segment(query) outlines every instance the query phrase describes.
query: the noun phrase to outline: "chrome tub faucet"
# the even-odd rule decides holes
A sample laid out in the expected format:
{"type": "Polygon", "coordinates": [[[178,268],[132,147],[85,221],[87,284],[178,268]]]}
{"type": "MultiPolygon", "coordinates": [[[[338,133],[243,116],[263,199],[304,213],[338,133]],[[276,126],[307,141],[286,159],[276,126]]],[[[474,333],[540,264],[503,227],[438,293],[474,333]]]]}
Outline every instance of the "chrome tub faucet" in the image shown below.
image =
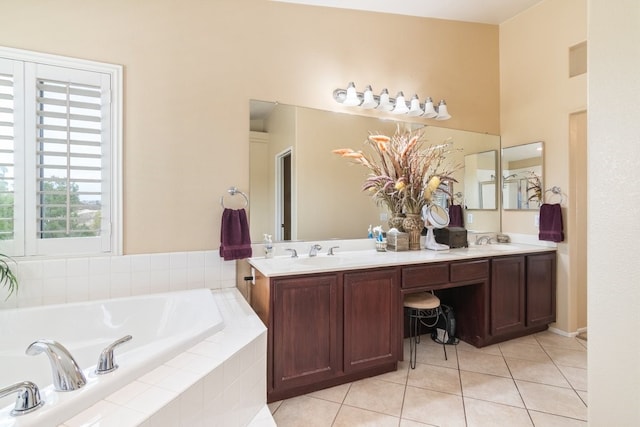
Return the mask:
{"type": "Polygon", "coordinates": [[[54,388],[58,391],[70,391],[78,389],[84,386],[87,382],[85,376],[75,360],[64,346],[56,341],[44,339],[40,339],[32,343],[26,350],[26,355],[37,355],[41,353],[45,353],[49,360],[52,372],[54,388]]]}

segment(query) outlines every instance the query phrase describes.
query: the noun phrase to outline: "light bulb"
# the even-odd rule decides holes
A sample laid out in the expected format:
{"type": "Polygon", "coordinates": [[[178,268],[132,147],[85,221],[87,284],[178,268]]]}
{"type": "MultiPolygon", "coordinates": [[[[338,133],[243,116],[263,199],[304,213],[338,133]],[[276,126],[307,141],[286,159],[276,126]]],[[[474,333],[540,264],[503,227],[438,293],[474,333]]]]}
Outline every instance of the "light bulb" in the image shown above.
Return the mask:
{"type": "Polygon", "coordinates": [[[404,95],[402,91],[400,91],[396,97],[394,110],[390,111],[394,114],[406,114],[409,110],[409,108],[407,107],[404,95]]]}
{"type": "Polygon", "coordinates": [[[361,101],[358,96],[356,90],[355,86],[353,82],[350,82],[347,88],[346,97],[344,101],[343,100],[343,105],[348,106],[356,106],[360,105],[361,101]]]}

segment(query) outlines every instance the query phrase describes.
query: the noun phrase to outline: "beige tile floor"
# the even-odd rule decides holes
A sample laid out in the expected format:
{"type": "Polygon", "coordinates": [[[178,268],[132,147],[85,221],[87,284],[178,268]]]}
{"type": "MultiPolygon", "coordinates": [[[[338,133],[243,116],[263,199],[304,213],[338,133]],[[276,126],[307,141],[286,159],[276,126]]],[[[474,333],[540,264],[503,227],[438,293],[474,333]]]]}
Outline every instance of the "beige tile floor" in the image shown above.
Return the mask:
{"type": "MultiPolygon", "coordinates": [[[[479,349],[463,342],[456,346],[446,346],[449,360],[445,361],[441,346],[436,344],[426,335],[418,345],[416,370],[409,369],[408,361],[401,362],[397,371],[273,403],[268,405],[279,427],[298,426],[336,427],[341,426],[409,427],[428,426],[537,426],[587,426],[587,342],[577,338],[568,338],[546,331],[540,333],[479,349]]],[[[408,355],[408,340],[405,344],[405,355],[408,355]]]]}

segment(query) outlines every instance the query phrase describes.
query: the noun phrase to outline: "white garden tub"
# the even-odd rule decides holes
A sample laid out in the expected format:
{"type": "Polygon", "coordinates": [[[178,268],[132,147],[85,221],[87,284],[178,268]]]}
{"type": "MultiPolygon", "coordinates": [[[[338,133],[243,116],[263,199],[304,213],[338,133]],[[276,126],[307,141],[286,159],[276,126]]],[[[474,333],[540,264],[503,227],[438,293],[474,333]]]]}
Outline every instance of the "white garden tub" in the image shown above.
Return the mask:
{"type": "Polygon", "coordinates": [[[144,374],[150,371],[211,335],[224,329],[225,325],[210,289],[199,289],[189,291],[20,309],[0,310],[0,388],[26,380],[37,384],[46,403],[33,413],[15,417],[8,415],[15,401],[16,394],[0,400],[0,426],[57,426],[144,374]],[[26,348],[36,339],[49,339],[57,341],[66,347],[84,371],[88,384],[79,390],[68,392],[53,391],[51,369],[46,355],[29,356],[25,354],[26,348]],[[97,376],[93,372],[102,348],[126,335],[132,335],[133,339],[115,349],[115,361],[121,367],[112,373],[97,376]]]}

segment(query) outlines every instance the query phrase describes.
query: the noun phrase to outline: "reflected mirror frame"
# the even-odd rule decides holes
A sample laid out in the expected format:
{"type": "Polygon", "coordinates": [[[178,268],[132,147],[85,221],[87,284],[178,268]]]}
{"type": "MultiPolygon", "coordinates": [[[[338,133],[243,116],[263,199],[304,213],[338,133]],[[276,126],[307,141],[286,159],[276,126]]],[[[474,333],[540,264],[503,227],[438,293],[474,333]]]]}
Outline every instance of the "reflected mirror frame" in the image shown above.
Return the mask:
{"type": "Polygon", "coordinates": [[[501,202],[502,210],[509,211],[538,211],[544,200],[544,167],[545,163],[544,154],[544,141],[540,140],[523,144],[506,147],[501,148],[501,202]],[[527,155],[531,157],[522,157],[521,160],[540,158],[539,164],[517,168],[522,169],[539,167],[539,172],[535,174],[539,181],[541,201],[529,201],[529,198],[533,193],[531,186],[534,182],[531,175],[523,171],[515,172],[516,176],[509,180],[512,174],[511,169],[507,169],[507,166],[512,159],[508,158],[516,155],[521,156],[527,155]],[[515,203],[516,207],[509,207],[510,203],[505,194],[505,190],[508,183],[513,183],[518,198],[515,203]],[[527,152],[531,153],[535,151],[540,154],[532,157],[527,152]]]}
{"type": "MultiPolygon", "coordinates": [[[[493,153],[494,172],[492,175],[493,179],[491,180],[477,182],[479,198],[481,198],[483,193],[482,189],[484,185],[493,184],[493,194],[494,206],[490,208],[480,207],[470,207],[467,201],[467,189],[466,191],[467,184],[466,179],[464,183],[465,190],[463,193],[465,211],[490,211],[499,210],[498,201],[501,200],[498,191],[498,187],[496,179],[499,167],[498,150],[489,150],[481,152],[469,154],[464,156],[465,160],[464,168],[466,172],[467,163],[466,162],[467,157],[472,156],[478,156],[484,154],[493,153]]],[[[482,206],[481,200],[479,202],[482,206]]]]}

